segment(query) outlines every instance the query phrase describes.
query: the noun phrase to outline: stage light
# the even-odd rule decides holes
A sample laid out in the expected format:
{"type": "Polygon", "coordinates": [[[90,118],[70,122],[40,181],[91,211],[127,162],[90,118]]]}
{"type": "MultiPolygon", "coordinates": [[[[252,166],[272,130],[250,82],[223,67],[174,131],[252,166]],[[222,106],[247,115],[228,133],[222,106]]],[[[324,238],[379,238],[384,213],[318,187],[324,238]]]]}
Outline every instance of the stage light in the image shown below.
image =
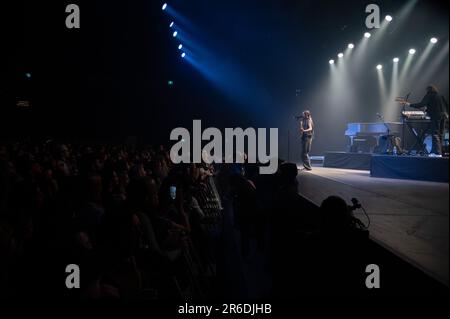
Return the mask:
{"type": "Polygon", "coordinates": [[[171,22],[170,24],[170,28],[172,28],[174,26],[174,22],[171,22]]]}
{"type": "Polygon", "coordinates": [[[349,45],[348,43],[348,48],[351,49],[352,49],[356,46],[352,43],[350,43],[349,45]]]}
{"type": "Polygon", "coordinates": [[[364,35],[364,37],[368,39],[369,38],[371,37],[371,34],[368,32],[367,31],[364,35]]]}
{"type": "Polygon", "coordinates": [[[388,14],[385,18],[386,21],[391,22],[393,19],[393,17],[389,15],[388,14]]]}
{"type": "Polygon", "coordinates": [[[168,86],[173,86],[174,84],[174,82],[172,81],[168,81],[168,86]]]}
{"type": "Polygon", "coordinates": [[[178,33],[176,30],[173,34],[173,37],[177,37],[178,33]]]}
{"type": "Polygon", "coordinates": [[[378,64],[376,68],[379,70],[382,70],[383,68],[383,67],[380,63],[379,66],[378,64]]]}
{"type": "Polygon", "coordinates": [[[343,58],[344,56],[344,54],[343,53],[339,53],[338,56],[339,58],[343,58]]]}
{"type": "Polygon", "coordinates": [[[332,59],[330,60],[329,61],[330,66],[331,65],[335,63],[336,62],[332,59]]]}
{"type": "Polygon", "coordinates": [[[31,73],[27,73],[25,74],[26,78],[31,79],[32,76],[31,73]]]}
{"type": "Polygon", "coordinates": [[[180,50],[184,47],[183,46],[181,43],[178,47],[179,51],[180,50]]]}
{"type": "Polygon", "coordinates": [[[167,5],[168,7],[167,3],[164,3],[162,7],[163,12],[165,9],[166,11],[167,5]]]}
{"type": "Polygon", "coordinates": [[[183,52],[181,55],[182,58],[185,58],[186,57],[186,53],[183,52]]]}
{"type": "Polygon", "coordinates": [[[395,63],[397,63],[401,60],[400,59],[396,57],[396,58],[393,59],[394,64],[395,63]]]}
{"type": "Polygon", "coordinates": [[[412,48],[412,49],[409,50],[409,54],[412,55],[414,55],[416,52],[416,50],[412,48]]]}
{"type": "Polygon", "coordinates": [[[436,44],[438,41],[438,39],[434,37],[430,39],[430,41],[432,44],[436,44]]]}

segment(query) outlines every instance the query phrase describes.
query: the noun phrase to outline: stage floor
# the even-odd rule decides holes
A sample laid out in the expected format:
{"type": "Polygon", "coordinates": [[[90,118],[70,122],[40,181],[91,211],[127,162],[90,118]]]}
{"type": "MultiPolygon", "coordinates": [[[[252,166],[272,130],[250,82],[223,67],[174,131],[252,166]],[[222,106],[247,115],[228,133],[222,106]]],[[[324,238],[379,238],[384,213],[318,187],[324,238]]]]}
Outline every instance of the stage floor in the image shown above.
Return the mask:
{"type": "MultiPolygon", "coordinates": [[[[337,195],[342,197],[350,203],[351,198],[355,197],[362,203],[371,219],[370,231],[372,239],[441,282],[448,286],[449,282],[449,183],[443,183],[377,178],[370,178],[370,171],[360,171],[319,167],[315,167],[312,172],[300,172],[298,176],[300,193],[318,205],[326,198],[331,195],[337,195]]],[[[366,217],[361,213],[356,214],[366,224],[366,217]]]]}

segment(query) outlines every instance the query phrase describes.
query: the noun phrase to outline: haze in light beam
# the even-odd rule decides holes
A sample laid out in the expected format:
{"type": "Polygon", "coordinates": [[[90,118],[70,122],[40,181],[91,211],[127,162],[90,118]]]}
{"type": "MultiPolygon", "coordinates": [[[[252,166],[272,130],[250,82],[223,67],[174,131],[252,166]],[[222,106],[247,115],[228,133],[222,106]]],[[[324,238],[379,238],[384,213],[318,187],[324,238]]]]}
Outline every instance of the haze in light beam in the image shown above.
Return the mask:
{"type": "Polygon", "coordinates": [[[398,75],[399,63],[393,62],[391,80],[390,87],[390,91],[387,99],[383,105],[383,112],[387,121],[398,121],[398,116],[397,118],[399,108],[398,107],[398,103],[394,99],[400,95],[399,90],[399,80],[398,75]]]}

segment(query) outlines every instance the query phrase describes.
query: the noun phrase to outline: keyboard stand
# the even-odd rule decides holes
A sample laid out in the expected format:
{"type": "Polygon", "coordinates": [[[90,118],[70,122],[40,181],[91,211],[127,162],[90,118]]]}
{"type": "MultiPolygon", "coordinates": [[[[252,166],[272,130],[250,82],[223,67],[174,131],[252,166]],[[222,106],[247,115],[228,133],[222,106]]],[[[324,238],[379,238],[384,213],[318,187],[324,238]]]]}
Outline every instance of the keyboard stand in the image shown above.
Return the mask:
{"type": "Polygon", "coordinates": [[[427,155],[429,154],[426,148],[425,141],[426,135],[430,132],[432,124],[431,121],[412,121],[410,120],[405,122],[408,127],[414,136],[415,136],[416,140],[415,144],[413,146],[408,152],[411,153],[411,151],[416,150],[419,154],[423,154],[427,155]],[[415,127],[415,124],[419,124],[418,123],[422,124],[426,124],[426,128],[419,128],[415,127]]]}

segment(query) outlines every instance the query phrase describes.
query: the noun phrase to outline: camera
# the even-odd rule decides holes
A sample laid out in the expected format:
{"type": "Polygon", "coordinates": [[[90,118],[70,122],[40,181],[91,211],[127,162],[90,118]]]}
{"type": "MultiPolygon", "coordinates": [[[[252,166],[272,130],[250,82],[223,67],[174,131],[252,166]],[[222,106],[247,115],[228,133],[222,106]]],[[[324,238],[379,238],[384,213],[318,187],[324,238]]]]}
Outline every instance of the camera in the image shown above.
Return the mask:
{"type": "Polygon", "coordinates": [[[362,207],[362,206],[358,199],[354,198],[352,198],[351,201],[352,202],[352,206],[348,206],[350,212],[353,212],[357,210],[357,209],[361,209],[362,207]]]}

